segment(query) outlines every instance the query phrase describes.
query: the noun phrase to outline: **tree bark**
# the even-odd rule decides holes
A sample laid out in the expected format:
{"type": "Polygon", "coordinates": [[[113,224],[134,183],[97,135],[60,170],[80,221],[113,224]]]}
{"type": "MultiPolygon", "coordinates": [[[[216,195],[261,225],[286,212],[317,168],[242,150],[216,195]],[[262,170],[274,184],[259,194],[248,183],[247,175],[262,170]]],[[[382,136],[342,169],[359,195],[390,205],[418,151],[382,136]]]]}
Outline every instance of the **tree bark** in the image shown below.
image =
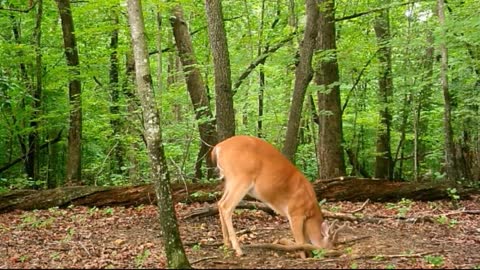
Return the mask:
{"type": "Polygon", "coordinates": [[[340,101],[339,70],[336,55],[335,10],[334,9],[335,4],[333,0],[322,1],[318,27],[317,48],[323,55],[315,69],[315,83],[323,88],[318,92],[319,125],[318,149],[319,179],[325,179],[345,175],[345,166],[342,142],[343,135],[342,126],[342,113],[340,101]]]}
{"type": "Polygon", "coordinates": [[[418,95],[413,95],[414,110],[413,121],[414,138],[413,140],[414,146],[413,155],[414,153],[413,167],[414,181],[418,180],[421,173],[420,161],[422,141],[422,135],[425,130],[424,126],[426,121],[420,121],[422,112],[425,106],[431,98],[433,86],[432,79],[433,72],[434,50],[433,43],[434,43],[432,31],[427,30],[426,37],[426,45],[424,57],[422,64],[422,68],[424,71],[424,75],[420,78],[426,82],[418,95]]]}
{"type": "MultiPolygon", "coordinates": [[[[265,76],[264,67],[266,60],[266,58],[259,63],[259,75],[258,80],[259,78],[258,101],[258,107],[257,130],[257,137],[262,138],[264,137],[263,130],[264,101],[265,80],[265,76]]],[[[267,0],[262,0],[261,9],[261,14],[260,23],[258,33],[258,37],[257,58],[262,54],[262,50],[264,37],[265,15],[265,1],[267,0]]],[[[268,49],[268,42],[266,46],[266,52],[268,49]]],[[[243,121],[245,126],[247,121],[243,121]]],[[[245,119],[248,117],[244,116],[243,118],[245,119]]],[[[251,50],[253,51],[253,47],[251,50]]]]}
{"type": "Polygon", "coordinates": [[[155,190],[160,217],[160,223],[163,233],[164,246],[167,259],[168,268],[191,268],[187,258],[181,241],[174,207],[173,206],[169,175],[164,151],[162,143],[161,135],[159,114],[154,97],[154,93],[149,63],[149,56],[146,44],[144,23],[141,0],[127,0],[128,19],[130,28],[135,62],[136,76],[135,80],[143,111],[144,125],[144,135],[146,142],[151,168],[151,175],[154,182],[155,190]]]}
{"type": "Polygon", "coordinates": [[[110,122],[113,132],[112,136],[113,136],[113,157],[112,171],[117,174],[123,174],[122,166],[123,168],[125,165],[124,158],[125,154],[124,147],[121,139],[122,131],[122,126],[119,103],[120,94],[119,75],[118,45],[119,35],[119,29],[118,31],[119,21],[118,14],[114,10],[111,15],[115,29],[111,32],[110,43],[110,67],[109,78],[110,94],[111,98],[110,111],[112,119],[110,122]]]}
{"type": "Polygon", "coordinates": [[[29,149],[33,149],[32,150],[27,158],[31,163],[32,169],[32,179],[36,182],[40,176],[40,144],[39,121],[42,111],[42,76],[43,72],[41,46],[41,28],[43,13],[43,0],[38,0],[37,5],[37,12],[35,20],[34,36],[35,58],[35,85],[32,90],[33,102],[32,101],[33,116],[30,125],[32,131],[29,135],[29,149]]]}
{"type": "MultiPolygon", "coordinates": [[[[127,118],[127,122],[135,124],[131,125],[126,125],[126,134],[133,134],[134,137],[140,136],[140,132],[136,127],[136,123],[140,122],[139,119],[141,118],[136,111],[138,101],[134,95],[134,91],[131,86],[134,84],[135,76],[135,62],[133,56],[133,51],[128,51],[125,56],[125,79],[122,86],[123,95],[127,96],[127,111],[128,113],[127,118]]],[[[129,165],[128,174],[129,179],[130,183],[135,184],[139,184],[140,180],[139,161],[137,157],[140,147],[138,141],[134,141],[129,147],[125,149],[129,165]]]]}
{"type": "Polygon", "coordinates": [[[207,178],[213,178],[214,166],[210,153],[213,145],[217,144],[217,133],[215,129],[215,122],[211,110],[205,86],[196,60],[193,46],[186,22],[184,20],[182,7],[178,5],[172,10],[172,15],[170,19],[179,56],[182,62],[183,70],[186,78],[187,88],[194,109],[201,141],[201,145],[196,164],[196,169],[195,176],[198,180],[202,178],[202,173],[201,168],[202,160],[206,159],[207,174],[207,178]]]}
{"type": "Polygon", "coordinates": [[[306,90],[313,76],[312,61],[312,57],[315,49],[318,30],[319,7],[317,1],[318,0],[309,0],[305,2],[307,17],[303,41],[300,46],[299,53],[299,61],[295,70],[295,81],[293,94],[290,108],[284,145],[282,151],[285,156],[291,161],[293,161],[297,147],[298,139],[298,133],[306,90]]]}
{"type": "Polygon", "coordinates": [[[214,68],[216,103],[216,120],[218,136],[219,141],[222,141],[230,137],[235,135],[235,115],[233,103],[233,94],[232,89],[230,64],[227,39],[224,23],[221,1],[219,0],[206,0],[205,3],[209,38],[213,56],[214,68]]]}
{"type": "Polygon", "coordinates": [[[391,114],[389,102],[392,96],[393,88],[391,54],[391,48],[389,44],[391,38],[390,34],[389,13],[388,9],[380,11],[380,15],[375,18],[374,25],[374,29],[376,34],[379,50],[377,55],[380,63],[379,86],[378,91],[380,124],[377,131],[376,148],[375,177],[391,179],[393,178],[393,163],[390,144],[391,114]]]}
{"type": "Polygon", "coordinates": [[[69,77],[69,91],[70,113],[70,118],[68,136],[67,154],[66,175],[66,184],[81,184],[81,160],[82,138],[82,116],[81,93],[81,85],[79,77],[79,61],[78,50],[76,44],[76,40],[73,19],[70,4],[70,0],[56,0],[61,18],[65,52],[68,67],[71,73],[69,77]]]}
{"type": "MultiPolygon", "coordinates": [[[[445,41],[440,43],[441,63],[441,69],[440,73],[441,79],[441,86],[443,94],[444,102],[444,114],[443,118],[444,132],[445,164],[446,170],[446,178],[450,180],[456,180],[458,177],[458,173],[456,163],[455,152],[455,148],[453,138],[453,129],[451,123],[451,117],[452,105],[451,96],[449,91],[448,76],[448,50],[445,41]]],[[[442,29],[442,34],[446,39],[445,22],[444,0],[438,0],[438,14],[440,26],[442,29]]]]}

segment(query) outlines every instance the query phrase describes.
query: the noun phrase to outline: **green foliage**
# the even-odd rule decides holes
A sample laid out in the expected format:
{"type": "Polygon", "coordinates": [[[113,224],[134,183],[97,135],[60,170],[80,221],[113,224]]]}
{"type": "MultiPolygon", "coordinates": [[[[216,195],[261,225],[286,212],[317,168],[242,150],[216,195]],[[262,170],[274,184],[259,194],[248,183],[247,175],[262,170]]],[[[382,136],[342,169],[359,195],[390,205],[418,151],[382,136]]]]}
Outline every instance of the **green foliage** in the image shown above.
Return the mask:
{"type": "Polygon", "coordinates": [[[21,257],[20,255],[19,261],[23,263],[24,262],[26,262],[29,258],[29,256],[27,255],[22,255],[21,257]]]}
{"type": "Polygon", "coordinates": [[[459,196],[456,188],[447,188],[447,191],[450,198],[454,201],[458,201],[460,198],[460,196],[459,196]]]}
{"type": "Polygon", "coordinates": [[[200,251],[201,249],[201,245],[202,244],[199,243],[195,244],[192,248],[193,251],[200,251]]]}
{"type": "Polygon", "coordinates": [[[91,217],[92,216],[97,212],[100,210],[95,206],[92,207],[88,209],[88,213],[91,217]]]}
{"type": "Polygon", "coordinates": [[[205,192],[201,190],[199,190],[189,195],[193,198],[206,197],[211,198],[215,198],[219,196],[222,193],[218,191],[214,192],[205,192]]]}
{"type": "Polygon", "coordinates": [[[378,255],[374,257],[373,260],[378,261],[382,261],[386,258],[385,257],[381,255],[378,255]]]}
{"type": "MultiPolygon", "coordinates": [[[[389,104],[392,113],[391,148],[397,159],[395,172],[398,177],[409,180],[414,178],[414,147],[416,135],[420,160],[417,172],[420,178],[430,178],[442,182],[445,178],[444,167],[443,100],[438,79],[440,64],[433,59],[431,69],[427,68],[426,49],[446,42],[449,52],[449,85],[454,103],[452,114],[455,143],[466,149],[475,149],[480,126],[478,77],[479,19],[474,12],[480,9],[479,1],[467,1],[463,3],[449,3],[454,11],[447,16],[445,37],[438,25],[438,18],[432,15],[431,2],[390,7],[392,66],[393,94],[389,104]],[[414,122],[415,114],[419,116],[417,131],[414,122]],[[433,35],[433,43],[427,38],[433,35]],[[406,138],[401,142],[402,132],[406,138]]],[[[149,161],[141,135],[143,123],[134,85],[125,72],[126,56],[131,46],[125,7],[115,0],[74,2],[72,8],[80,60],[79,75],[82,85],[83,128],[82,133],[82,180],[88,185],[115,186],[151,182],[149,161]],[[119,79],[116,100],[110,80],[111,54],[115,51],[118,57],[119,79]],[[111,33],[119,29],[119,42],[116,50],[110,47],[111,33]],[[115,129],[113,122],[119,122],[120,128],[115,129]],[[114,23],[114,15],[118,15],[118,24],[114,23]]],[[[44,3],[40,52],[42,56],[42,93],[40,113],[35,117],[32,89],[36,84],[34,32],[36,9],[26,12],[0,12],[0,65],[0,153],[0,167],[23,155],[30,135],[34,130],[30,123],[37,119],[40,143],[48,142],[63,128],[62,140],[41,151],[39,165],[40,177],[34,181],[25,176],[23,161],[0,174],[0,191],[46,186],[47,182],[61,185],[65,178],[67,135],[69,119],[68,82],[71,77],[65,62],[61,26],[55,1],[48,1],[44,3]],[[20,37],[13,36],[13,26],[19,27],[20,37]]],[[[262,134],[265,139],[281,149],[284,139],[294,84],[298,48],[303,37],[305,6],[300,2],[295,3],[295,16],[298,20],[298,28],[289,23],[290,15],[286,7],[270,1],[228,1],[223,3],[233,85],[264,49],[273,47],[296,31],[294,38],[269,55],[263,65],[257,66],[235,91],[234,100],[237,134],[262,134]],[[260,70],[265,76],[263,116],[259,117],[260,70]],[[258,130],[259,119],[263,125],[262,131],[258,130]]],[[[337,58],[340,74],[339,88],[341,96],[344,147],[352,150],[362,167],[372,175],[375,166],[376,138],[379,125],[378,109],[385,105],[378,99],[378,78],[381,67],[377,52],[378,46],[370,15],[337,22],[337,50],[317,52],[313,60],[337,58]]],[[[183,72],[176,62],[177,53],[172,42],[172,28],[167,21],[172,3],[145,0],[143,5],[152,73],[162,68],[161,78],[153,73],[152,78],[161,115],[162,136],[170,175],[174,181],[193,179],[199,146],[198,123],[211,119],[196,120],[186,88],[183,72]],[[163,52],[161,63],[156,52],[156,37],[160,32],[163,52]],[[164,23],[157,29],[155,9],[160,11],[164,23]]],[[[211,111],[216,112],[212,61],[203,2],[181,1],[191,34],[199,70],[208,89],[211,111]]],[[[304,108],[295,163],[309,179],[314,180],[318,177],[317,152],[318,126],[311,121],[314,108],[306,99],[304,108]]],[[[344,1],[336,4],[341,16],[378,8],[381,4],[365,1],[351,6],[344,1]]],[[[312,95],[314,103],[318,103],[316,95],[323,88],[312,82],[308,86],[306,98],[312,95]]],[[[476,172],[465,173],[461,182],[472,180],[476,172]]],[[[348,173],[354,170],[346,161],[348,173]]],[[[20,0],[12,4],[24,5],[20,0]]]]}
{"type": "Polygon", "coordinates": [[[32,213],[27,213],[22,216],[22,226],[29,226],[33,228],[35,228],[42,229],[51,227],[52,225],[56,220],[56,218],[52,217],[38,217],[35,212],[30,212],[32,213]]]}
{"type": "Polygon", "coordinates": [[[64,242],[70,242],[72,239],[75,233],[75,229],[73,227],[69,227],[71,228],[68,228],[67,233],[62,240],[64,242]]]}
{"type": "Polygon", "coordinates": [[[451,228],[455,227],[458,223],[458,220],[449,218],[445,215],[440,215],[435,219],[438,223],[443,225],[447,225],[451,228]]]}
{"type": "Polygon", "coordinates": [[[440,255],[439,256],[431,255],[426,255],[425,257],[424,255],[424,260],[433,267],[437,268],[438,267],[442,267],[444,263],[444,257],[440,255]]]}
{"type": "Polygon", "coordinates": [[[46,181],[42,180],[32,180],[34,179],[28,177],[24,174],[21,174],[23,175],[17,177],[11,178],[4,178],[0,177],[0,193],[8,190],[21,189],[30,189],[35,187],[44,185],[46,181]]]}
{"type": "Polygon", "coordinates": [[[396,269],[396,266],[393,264],[389,264],[384,268],[387,269],[396,269]]]}
{"type": "Polygon", "coordinates": [[[224,245],[223,245],[218,248],[222,251],[224,258],[232,257],[231,256],[233,255],[233,251],[231,249],[224,245]]]}
{"type": "Polygon", "coordinates": [[[385,209],[393,209],[397,210],[397,216],[401,217],[405,217],[408,212],[410,211],[411,207],[414,203],[413,201],[408,199],[402,198],[399,202],[395,203],[387,203],[385,207],[387,208],[385,209]]]}
{"type": "Polygon", "coordinates": [[[114,209],[110,207],[108,207],[104,209],[103,212],[105,215],[112,216],[114,213],[114,209]]]}
{"type": "Polygon", "coordinates": [[[326,249],[316,249],[312,251],[313,257],[314,258],[318,259],[322,259],[324,258],[327,251],[326,249]]]}
{"type": "Polygon", "coordinates": [[[58,252],[53,252],[50,256],[51,259],[55,261],[59,259],[60,257],[60,253],[58,252]]]}
{"type": "Polygon", "coordinates": [[[135,256],[135,264],[137,268],[142,268],[145,262],[151,254],[150,250],[148,249],[144,249],[141,253],[135,256]]]}

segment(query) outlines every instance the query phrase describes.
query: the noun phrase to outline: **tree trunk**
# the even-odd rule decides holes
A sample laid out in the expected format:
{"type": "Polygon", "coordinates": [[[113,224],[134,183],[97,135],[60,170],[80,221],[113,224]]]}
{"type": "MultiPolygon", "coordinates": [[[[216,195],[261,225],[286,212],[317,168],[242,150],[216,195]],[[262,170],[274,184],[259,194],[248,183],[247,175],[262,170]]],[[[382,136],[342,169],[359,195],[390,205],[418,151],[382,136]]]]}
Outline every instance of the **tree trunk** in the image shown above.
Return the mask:
{"type": "MultiPolygon", "coordinates": [[[[138,123],[140,118],[136,112],[137,105],[136,104],[137,100],[131,87],[134,83],[135,77],[135,62],[133,57],[133,53],[130,51],[125,54],[126,59],[125,64],[125,80],[122,87],[123,94],[127,97],[127,113],[128,111],[127,120],[128,123],[138,123]]],[[[140,182],[139,161],[137,157],[140,147],[139,143],[135,140],[129,147],[125,149],[129,165],[128,174],[129,179],[130,183],[135,184],[139,184],[140,182]]],[[[127,125],[125,134],[131,134],[135,137],[139,136],[139,131],[134,127],[138,126],[134,124],[132,125],[127,125]]]]}
{"type": "Polygon", "coordinates": [[[205,3],[209,38],[212,51],[214,66],[215,87],[216,99],[216,120],[218,136],[219,141],[222,141],[230,137],[235,135],[235,115],[233,103],[233,95],[231,81],[231,75],[230,64],[227,40],[223,18],[222,6],[220,0],[206,0],[205,3]]]}
{"type": "Polygon", "coordinates": [[[419,157],[424,155],[420,153],[422,146],[422,135],[425,130],[424,126],[426,125],[425,121],[420,121],[422,112],[423,111],[426,103],[427,105],[432,95],[433,84],[432,86],[433,64],[434,58],[433,35],[431,31],[427,29],[426,40],[426,44],[427,46],[425,50],[424,58],[422,62],[422,69],[424,70],[424,74],[425,75],[421,76],[422,81],[426,82],[418,95],[413,95],[414,111],[413,121],[414,139],[414,155],[413,166],[414,180],[418,180],[421,174],[420,159],[419,157]]]}
{"type": "Polygon", "coordinates": [[[75,33],[73,20],[70,3],[70,0],[56,0],[61,18],[65,53],[68,67],[71,72],[69,79],[69,91],[70,113],[70,118],[68,136],[66,174],[66,183],[77,185],[81,183],[81,167],[82,121],[81,89],[79,66],[79,58],[76,43],[75,33]]]}
{"type": "MultiPolygon", "coordinates": [[[[456,167],[455,148],[453,138],[453,129],[451,123],[451,110],[452,112],[451,103],[451,96],[449,91],[448,78],[448,50],[444,41],[440,44],[441,62],[441,69],[440,73],[441,79],[441,86],[443,94],[444,102],[444,114],[443,118],[444,132],[445,163],[446,168],[446,178],[450,180],[457,180],[458,176],[457,165],[456,167]]],[[[438,13],[439,21],[443,36],[446,37],[445,28],[445,23],[444,0],[438,0],[438,13]]]]}
{"type": "Polygon", "coordinates": [[[149,56],[146,44],[144,22],[141,3],[140,0],[128,0],[127,5],[128,15],[135,62],[137,91],[142,105],[144,122],[144,135],[146,142],[151,168],[151,175],[154,182],[158,207],[160,215],[160,222],[163,233],[164,246],[167,259],[168,268],[191,268],[187,258],[181,241],[174,207],[173,206],[169,175],[161,137],[160,122],[159,115],[155,100],[149,63],[149,56]]]}
{"type": "Polygon", "coordinates": [[[37,12],[35,20],[34,37],[35,59],[35,85],[32,90],[33,90],[32,96],[33,100],[32,104],[33,114],[30,124],[32,131],[29,135],[29,148],[32,150],[27,158],[31,163],[32,169],[32,179],[36,182],[40,176],[40,145],[39,122],[42,112],[42,76],[43,72],[41,46],[41,28],[43,13],[43,0],[38,0],[37,5],[37,12]]]}
{"type": "MultiPolygon", "coordinates": [[[[110,75],[109,73],[110,81],[110,93],[111,99],[110,112],[112,115],[112,119],[110,123],[112,127],[113,133],[112,135],[114,144],[113,156],[114,159],[112,172],[116,174],[123,174],[122,168],[125,166],[124,161],[125,152],[121,137],[122,135],[122,129],[120,112],[119,101],[120,94],[118,56],[118,46],[119,32],[118,28],[116,28],[111,32],[110,45],[110,75]]],[[[119,21],[118,14],[114,11],[112,14],[114,27],[118,27],[119,25],[119,21]]]]}
{"type": "Polygon", "coordinates": [[[318,28],[317,47],[323,56],[319,61],[315,71],[315,83],[323,88],[318,92],[319,122],[318,154],[319,172],[319,178],[323,179],[346,175],[342,142],[342,114],[340,100],[339,72],[336,54],[335,14],[334,0],[327,0],[322,2],[318,28]]]}
{"type": "Polygon", "coordinates": [[[288,7],[289,11],[288,15],[288,25],[292,27],[297,31],[298,25],[298,21],[296,12],[295,1],[293,0],[288,0],[288,7]]]}
{"type": "MultiPolygon", "coordinates": [[[[156,48],[158,52],[157,55],[157,84],[159,95],[161,100],[162,93],[164,89],[163,88],[163,79],[162,81],[163,72],[162,65],[163,61],[162,42],[163,38],[162,33],[162,16],[160,10],[160,4],[158,1],[157,5],[156,16],[157,27],[156,40],[156,48]]],[[[159,108],[160,113],[160,117],[162,117],[162,108],[159,108]]]]}
{"type": "Polygon", "coordinates": [[[187,88],[194,109],[201,141],[201,145],[196,164],[196,170],[195,175],[198,180],[202,178],[201,164],[203,159],[206,159],[207,174],[207,178],[213,178],[214,166],[210,153],[213,145],[217,144],[217,134],[215,128],[215,124],[211,110],[207,94],[200,71],[198,67],[190,34],[189,33],[187,24],[184,20],[182,7],[178,5],[172,11],[172,15],[170,19],[179,56],[182,62],[183,70],[186,78],[187,88]]]}
{"type": "Polygon", "coordinates": [[[378,47],[379,47],[378,56],[380,64],[379,85],[378,91],[380,124],[377,131],[376,148],[375,177],[380,178],[393,179],[393,164],[390,143],[391,116],[389,103],[392,96],[393,87],[392,74],[391,49],[389,44],[390,40],[389,12],[387,8],[386,10],[381,10],[374,22],[374,29],[376,34],[378,47]]]}
{"type": "MultiPolygon", "coordinates": [[[[263,132],[263,126],[264,104],[265,77],[264,67],[266,60],[266,58],[259,63],[259,76],[258,105],[257,131],[257,137],[262,138],[264,137],[263,132]]],[[[258,37],[257,58],[262,54],[262,50],[264,37],[265,13],[265,0],[262,0],[261,9],[261,13],[260,24],[258,32],[258,37]]],[[[247,125],[246,121],[244,121],[243,125],[247,125]]],[[[252,50],[253,52],[253,47],[252,50]]]]}
{"type": "Polygon", "coordinates": [[[318,30],[319,7],[316,0],[309,0],[305,2],[306,7],[307,19],[305,28],[304,37],[299,50],[299,61],[295,70],[295,81],[293,94],[290,108],[284,145],[282,151],[285,156],[291,161],[293,161],[297,147],[298,139],[298,133],[306,90],[313,76],[312,61],[313,53],[315,49],[318,30]]]}

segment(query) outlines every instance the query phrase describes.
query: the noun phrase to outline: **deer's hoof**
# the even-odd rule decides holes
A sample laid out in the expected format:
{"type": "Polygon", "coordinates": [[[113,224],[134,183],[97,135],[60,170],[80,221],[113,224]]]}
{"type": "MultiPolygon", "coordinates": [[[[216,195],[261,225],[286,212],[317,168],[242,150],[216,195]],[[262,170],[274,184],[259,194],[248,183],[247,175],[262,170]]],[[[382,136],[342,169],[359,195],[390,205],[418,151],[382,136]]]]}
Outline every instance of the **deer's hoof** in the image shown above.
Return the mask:
{"type": "Polygon", "coordinates": [[[241,251],[243,250],[236,250],[236,256],[239,257],[243,256],[245,254],[241,251]]]}

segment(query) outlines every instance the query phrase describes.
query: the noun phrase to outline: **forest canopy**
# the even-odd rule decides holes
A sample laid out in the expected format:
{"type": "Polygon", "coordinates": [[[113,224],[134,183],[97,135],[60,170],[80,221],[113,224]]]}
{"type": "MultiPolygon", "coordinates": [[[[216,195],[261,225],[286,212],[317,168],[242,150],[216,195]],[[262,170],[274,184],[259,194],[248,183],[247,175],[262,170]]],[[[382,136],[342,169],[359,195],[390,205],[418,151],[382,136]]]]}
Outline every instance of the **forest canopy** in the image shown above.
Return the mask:
{"type": "MultiPolygon", "coordinates": [[[[454,1],[447,2],[441,18],[437,1],[336,1],[333,9],[321,6],[334,14],[326,22],[335,24],[332,36],[317,36],[311,61],[312,73],[306,87],[300,114],[293,161],[310,179],[337,177],[321,170],[332,165],[324,164],[322,136],[333,129],[329,115],[340,116],[340,126],[334,135],[338,140],[340,162],[345,166],[343,175],[389,178],[400,180],[444,180],[452,170],[453,180],[478,182],[480,178],[480,32],[479,1],[454,1]],[[338,79],[326,81],[324,65],[330,62],[338,66],[338,79]],[[331,93],[338,94],[337,112],[328,108],[331,93]],[[320,41],[332,37],[335,45],[329,47],[320,41]],[[383,166],[388,172],[377,171],[383,166]]],[[[0,2],[0,143],[0,191],[24,188],[51,188],[63,185],[69,176],[79,173],[66,164],[80,162],[81,183],[88,185],[110,186],[150,182],[147,151],[144,141],[142,115],[134,84],[131,52],[132,48],[125,3],[117,0],[72,1],[70,10],[73,21],[78,65],[64,59],[70,52],[62,35],[62,21],[55,1],[32,1],[10,0],[0,2]],[[81,150],[79,161],[71,160],[69,141],[73,113],[79,113],[81,150]],[[71,94],[72,83],[81,86],[81,92],[71,94]]],[[[256,1],[223,1],[223,20],[227,39],[234,115],[234,133],[260,136],[281,150],[285,143],[296,79],[300,73],[295,71],[302,62],[307,19],[304,1],[256,1]]],[[[200,1],[182,1],[183,24],[187,26],[195,60],[191,65],[198,73],[209,101],[199,106],[192,104],[187,87],[190,72],[183,64],[174,32],[173,9],[179,3],[143,0],[143,11],[155,97],[159,110],[165,156],[173,181],[206,179],[211,176],[203,163],[202,140],[198,126],[218,119],[214,56],[210,42],[204,3],[200,1]]]]}

